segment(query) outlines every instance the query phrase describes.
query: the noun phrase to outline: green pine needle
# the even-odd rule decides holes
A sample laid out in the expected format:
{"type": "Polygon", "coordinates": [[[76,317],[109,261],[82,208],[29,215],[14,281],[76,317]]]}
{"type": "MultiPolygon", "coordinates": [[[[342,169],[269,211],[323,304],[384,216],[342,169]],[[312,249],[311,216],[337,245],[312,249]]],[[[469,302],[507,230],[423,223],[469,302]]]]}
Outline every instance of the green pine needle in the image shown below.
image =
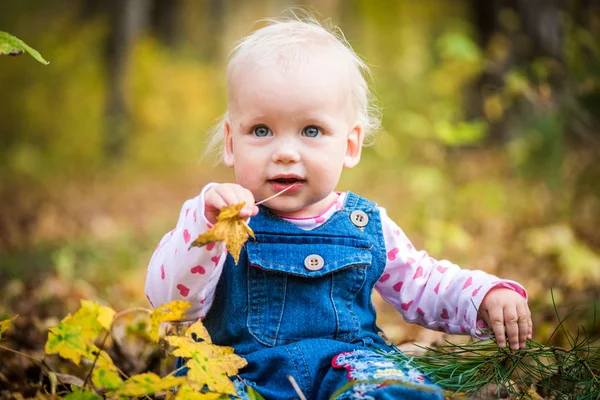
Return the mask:
{"type": "MultiPolygon", "coordinates": [[[[595,340],[590,340],[583,334],[578,333],[570,350],[544,345],[528,339],[526,348],[511,352],[508,347],[501,349],[493,339],[470,342],[466,344],[449,344],[435,348],[425,347],[426,354],[412,356],[411,361],[415,367],[431,377],[438,385],[456,395],[473,396],[491,384],[518,398],[556,398],[597,399],[600,393],[600,348],[592,345],[595,340]]],[[[395,361],[404,362],[409,354],[386,354],[395,361]]]]}

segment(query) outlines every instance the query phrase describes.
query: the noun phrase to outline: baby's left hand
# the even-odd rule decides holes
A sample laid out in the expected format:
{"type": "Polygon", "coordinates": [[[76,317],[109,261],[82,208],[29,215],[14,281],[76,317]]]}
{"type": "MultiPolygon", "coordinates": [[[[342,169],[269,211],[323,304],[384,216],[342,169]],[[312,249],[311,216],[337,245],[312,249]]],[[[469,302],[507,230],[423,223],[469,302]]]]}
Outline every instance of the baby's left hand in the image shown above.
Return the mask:
{"type": "Polygon", "coordinates": [[[532,323],[531,314],[525,298],[513,290],[505,288],[497,288],[489,291],[484,298],[480,306],[479,310],[481,317],[488,327],[493,330],[498,346],[503,349],[506,345],[506,335],[512,350],[517,350],[525,347],[526,340],[532,338],[532,323]]]}

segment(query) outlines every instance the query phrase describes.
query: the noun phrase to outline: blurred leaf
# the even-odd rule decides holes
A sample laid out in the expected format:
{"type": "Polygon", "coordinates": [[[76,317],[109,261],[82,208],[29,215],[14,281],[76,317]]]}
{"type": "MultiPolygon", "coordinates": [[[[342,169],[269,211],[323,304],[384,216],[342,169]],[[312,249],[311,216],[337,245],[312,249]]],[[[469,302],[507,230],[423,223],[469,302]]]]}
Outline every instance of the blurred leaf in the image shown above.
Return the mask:
{"type": "Polygon", "coordinates": [[[577,288],[582,288],[586,285],[600,283],[600,256],[591,250],[588,246],[576,239],[571,227],[564,225],[555,225],[546,227],[530,229],[525,233],[525,241],[527,248],[537,256],[557,256],[559,266],[568,285],[577,288]]]}
{"type": "Polygon", "coordinates": [[[149,336],[157,343],[159,339],[159,327],[161,322],[171,322],[184,320],[186,316],[185,311],[192,305],[187,301],[176,300],[156,308],[150,315],[150,329],[149,336]]]}
{"type": "Polygon", "coordinates": [[[131,376],[114,394],[118,396],[127,396],[131,397],[148,395],[179,386],[186,381],[186,377],[181,377],[167,376],[163,378],[151,372],[131,376]]]}
{"type": "Polygon", "coordinates": [[[2,338],[2,334],[8,330],[11,326],[11,322],[18,317],[16,316],[10,319],[0,321],[0,341],[2,338]]]}
{"type": "Polygon", "coordinates": [[[497,94],[492,95],[484,97],[484,102],[483,106],[485,115],[488,120],[494,122],[499,120],[503,117],[505,108],[501,96],[497,94]]]}
{"type": "Polygon", "coordinates": [[[443,35],[438,42],[439,50],[442,56],[445,57],[473,63],[479,62],[481,58],[481,53],[477,44],[467,36],[465,34],[457,32],[451,32],[443,35]]]}
{"type": "Polygon", "coordinates": [[[202,393],[199,391],[190,387],[188,384],[183,384],[177,391],[175,398],[175,400],[208,400],[229,399],[229,396],[218,393],[202,393]]]}
{"type": "Polygon", "coordinates": [[[72,387],[72,393],[67,394],[62,398],[65,400],[99,400],[103,398],[99,396],[91,389],[86,389],[82,390],[77,387],[72,387]]]}
{"type": "Polygon", "coordinates": [[[68,280],[72,280],[74,276],[75,268],[75,254],[72,248],[68,247],[62,247],[53,254],[52,257],[55,264],[55,268],[59,276],[63,279],[68,280]]]}
{"type": "MultiPolygon", "coordinates": [[[[423,115],[417,112],[406,110],[402,110],[397,113],[396,117],[402,123],[401,129],[406,132],[418,138],[427,138],[431,136],[431,130],[432,130],[430,121],[423,115]]],[[[379,141],[379,137],[376,143],[376,145],[379,141]]]]}
{"type": "Polygon", "coordinates": [[[97,365],[96,365],[93,371],[92,378],[92,382],[96,387],[105,389],[109,390],[113,390],[118,388],[124,383],[120,376],[118,372],[115,368],[107,368],[97,365]]]}
{"type": "Polygon", "coordinates": [[[482,120],[474,120],[469,122],[460,122],[454,125],[446,121],[440,121],[435,124],[434,129],[437,136],[444,144],[452,146],[460,146],[469,144],[473,144],[484,138],[487,132],[488,124],[482,120]]]}
{"type": "Polygon", "coordinates": [[[50,63],[44,59],[39,52],[29,46],[21,40],[5,32],[0,31],[0,55],[19,55],[25,52],[29,53],[32,57],[41,63],[46,65],[50,63]]]}
{"type": "Polygon", "coordinates": [[[443,173],[439,168],[435,167],[414,165],[412,168],[408,184],[412,193],[419,199],[429,199],[443,192],[447,187],[447,183],[446,178],[443,173]]]}

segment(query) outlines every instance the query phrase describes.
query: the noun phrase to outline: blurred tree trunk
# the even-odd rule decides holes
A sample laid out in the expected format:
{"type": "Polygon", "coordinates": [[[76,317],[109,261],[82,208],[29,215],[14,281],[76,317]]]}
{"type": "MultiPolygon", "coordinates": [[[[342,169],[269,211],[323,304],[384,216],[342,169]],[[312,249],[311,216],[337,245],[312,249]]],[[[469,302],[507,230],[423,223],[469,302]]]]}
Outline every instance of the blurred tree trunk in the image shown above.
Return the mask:
{"type": "MultiPolygon", "coordinates": [[[[490,50],[491,62],[481,76],[470,104],[470,114],[484,115],[483,106],[486,93],[503,90],[505,75],[514,68],[528,69],[535,58],[548,57],[562,65],[564,58],[564,45],[565,29],[561,15],[566,6],[564,0],[471,0],[471,7],[474,21],[479,33],[481,48],[490,50]]],[[[503,119],[494,122],[491,127],[489,139],[493,142],[505,142],[508,131],[506,124],[511,115],[505,115],[503,119]]],[[[562,90],[564,71],[552,77],[554,95],[562,90]]]]}
{"type": "Polygon", "coordinates": [[[203,55],[208,62],[221,61],[225,55],[223,53],[222,41],[225,34],[225,30],[226,22],[231,0],[204,0],[206,9],[204,20],[205,38],[203,49],[203,55]]]}
{"type": "Polygon", "coordinates": [[[181,37],[182,22],[181,20],[183,1],[181,0],[154,0],[153,2],[151,16],[152,29],[160,41],[168,47],[173,48],[177,47],[181,37]]]}
{"type": "Polygon", "coordinates": [[[105,151],[108,159],[118,159],[123,156],[127,145],[127,138],[129,130],[127,102],[125,96],[126,76],[129,57],[132,51],[135,39],[139,33],[148,23],[151,4],[149,0],[111,0],[106,2],[111,29],[109,35],[107,46],[108,89],[106,111],[107,119],[105,143],[105,151]]]}

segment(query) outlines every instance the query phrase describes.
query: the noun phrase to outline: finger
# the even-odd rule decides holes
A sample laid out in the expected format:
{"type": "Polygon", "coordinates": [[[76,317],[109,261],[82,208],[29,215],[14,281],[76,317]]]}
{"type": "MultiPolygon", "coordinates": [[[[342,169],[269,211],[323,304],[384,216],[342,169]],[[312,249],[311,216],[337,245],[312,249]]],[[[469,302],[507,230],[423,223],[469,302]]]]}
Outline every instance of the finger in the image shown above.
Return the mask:
{"type": "Polygon", "coordinates": [[[526,342],[529,332],[530,322],[530,318],[528,315],[528,311],[526,305],[523,303],[517,306],[518,324],[519,348],[523,348],[526,346],[526,342]]]}
{"type": "Polygon", "coordinates": [[[490,310],[488,310],[489,318],[488,326],[493,330],[495,338],[497,343],[500,348],[504,348],[506,345],[506,340],[504,326],[504,317],[502,308],[498,307],[495,307],[490,310]]]}
{"type": "Polygon", "coordinates": [[[528,333],[527,337],[528,339],[532,339],[533,329],[533,322],[531,317],[531,313],[527,305],[526,304],[528,316],[528,333]]]}
{"type": "Polygon", "coordinates": [[[506,307],[504,310],[504,324],[506,328],[506,332],[510,346],[512,350],[519,350],[519,316],[516,307],[506,307]]]}
{"type": "Polygon", "coordinates": [[[230,206],[241,203],[243,201],[243,195],[240,194],[241,190],[233,185],[224,185],[220,188],[219,193],[224,201],[226,206],[230,206]]]}
{"type": "Polygon", "coordinates": [[[242,193],[239,194],[243,197],[245,204],[245,205],[241,211],[240,210],[240,215],[249,217],[250,216],[255,215],[255,208],[257,208],[254,203],[255,203],[253,193],[249,190],[244,188],[242,192],[242,193]]]}
{"type": "Polygon", "coordinates": [[[226,202],[220,193],[219,190],[215,189],[211,189],[206,193],[205,200],[206,206],[212,208],[219,210],[227,205],[226,202]]]}

